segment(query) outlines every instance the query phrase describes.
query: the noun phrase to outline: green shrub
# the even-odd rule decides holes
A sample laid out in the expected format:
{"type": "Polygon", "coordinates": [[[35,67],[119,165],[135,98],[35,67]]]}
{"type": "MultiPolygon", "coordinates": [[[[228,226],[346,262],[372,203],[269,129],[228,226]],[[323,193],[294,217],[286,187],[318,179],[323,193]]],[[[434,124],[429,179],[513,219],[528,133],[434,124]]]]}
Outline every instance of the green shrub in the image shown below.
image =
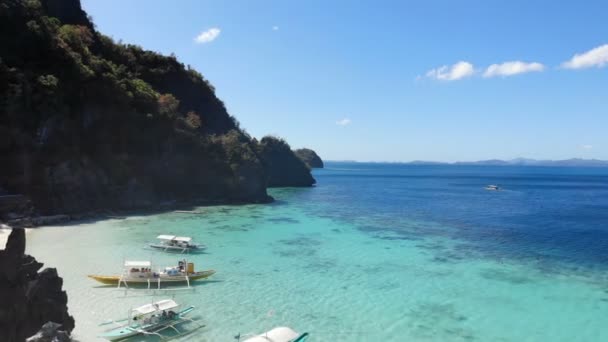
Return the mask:
{"type": "Polygon", "coordinates": [[[189,111],[191,112],[188,112],[185,119],[191,128],[196,129],[200,128],[202,123],[201,124],[201,119],[199,115],[195,112],[193,111],[189,111]]]}
{"type": "Polygon", "coordinates": [[[171,94],[164,94],[159,96],[157,101],[158,107],[158,113],[169,118],[173,118],[178,115],[179,101],[171,94]]]}
{"type": "Polygon", "coordinates": [[[68,44],[71,49],[80,53],[85,54],[89,54],[89,47],[93,42],[93,35],[87,27],[78,25],[62,25],[58,31],[58,37],[63,41],[68,44]]]}

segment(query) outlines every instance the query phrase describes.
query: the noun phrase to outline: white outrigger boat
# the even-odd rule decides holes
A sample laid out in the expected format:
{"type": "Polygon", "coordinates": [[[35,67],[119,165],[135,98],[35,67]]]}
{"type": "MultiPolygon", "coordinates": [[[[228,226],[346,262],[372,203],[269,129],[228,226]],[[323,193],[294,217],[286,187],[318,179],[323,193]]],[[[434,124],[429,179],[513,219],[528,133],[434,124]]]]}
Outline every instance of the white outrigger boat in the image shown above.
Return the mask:
{"type": "Polygon", "coordinates": [[[164,251],[178,252],[183,253],[193,251],[200,251],[206,248],[206,246],[199,244],[193,243],[191,237],[186,237],[170,235],[157,235],[158,242],[152,243],[149,246],[156,249],[160,249],[164,251]]]}
{"type": "Polygon", "coordinates": [[[129,311],[129,314],[127,318],[115,321],[114,320],[101,324],[102,326],[109,325],[114,325],[111,329],[107,330],[98,337],[111,341],[117,341],[129,338],[138,335],[154,335],[164,340],[164,336],[160,333],[168,329],[173,330],[176,334],[169,336],[173,338],[186,335],[205,326],[199,324],[196,328],[183,332],[177,329],[176,326],[182,323],[188,322],[197,323],[198,321],[185,317],[196,308],[192,306],[179,310],[179,305],[174,301],[169,299],[165,299],[138,307],[129,311]]]}
{"type": "Polygon", "coordinates": [[[494,185],[490,184],[492,185],[488,185],[483,189],[490,191],[500,191],[501,189],[498,185],[494,185]]]}
{"type": "Polygon", "coordinates": [[[179,261],[177,266],[171,267],[166,267],[162,270],[154,272],[150,261],[125,261],[123,271],[121,275],[88,275],[88,277],[107,285],[115,285],[119,288],[123,285],[128,288],[131,285],[146,285],[149,290],[152,285],[160,289],[162,284],[172,285],[186,283],[188,288],[190,288],[190,282],[207,278],[216,272],[213,270],[208,270],[195,272],[193,263],[188,262],[184,259],[179,261]]]}
{"type": "MultiPolygon", "coordinates": [[[[302,342],[306,341],[309,335],[308,333],[298,333],[292,329],[288,327],[277,327],[262,334],[251,337],[242,342],[302,342]]],[[[240,342],[241,335],[240,334],[234,337],[240,342]]]]}

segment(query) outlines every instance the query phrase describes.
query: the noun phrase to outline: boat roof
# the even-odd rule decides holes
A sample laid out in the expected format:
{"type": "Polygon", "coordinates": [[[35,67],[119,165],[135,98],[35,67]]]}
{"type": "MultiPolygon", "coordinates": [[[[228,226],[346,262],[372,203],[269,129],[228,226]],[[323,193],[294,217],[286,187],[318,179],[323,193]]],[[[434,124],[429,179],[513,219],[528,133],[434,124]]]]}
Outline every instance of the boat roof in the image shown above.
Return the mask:
{"type": "Polygon", "coordinates": [[[151,266],[151,262],[149,261],[125,261],[124,266],[127,267],[149,267],[151,266]]]}
{"type": "Polygon", "coordinates": [[[157,239],[164,240],[170,240],[175,241],[188,242],[192,241],[192,238],[188,237],[184,237],[171,235],[161,235],[157,236],[157,239]]]}
{"type": "Polygon", "coordinates": [[[173,309],[179,306],[175,301],[170,299],[167,299],[144,305],[134,309],[132,309],[133,313],[138,314],[143,314],[143,315],[152,313],[160,311],[173,309]]]}
{"type": "Polygon", "coordinates": [[[273,329],[257,336],[255,336],[244,341],[245,342],[288,342],[297,338],[301,335],[288,327],[277,327],[273,329]]]}

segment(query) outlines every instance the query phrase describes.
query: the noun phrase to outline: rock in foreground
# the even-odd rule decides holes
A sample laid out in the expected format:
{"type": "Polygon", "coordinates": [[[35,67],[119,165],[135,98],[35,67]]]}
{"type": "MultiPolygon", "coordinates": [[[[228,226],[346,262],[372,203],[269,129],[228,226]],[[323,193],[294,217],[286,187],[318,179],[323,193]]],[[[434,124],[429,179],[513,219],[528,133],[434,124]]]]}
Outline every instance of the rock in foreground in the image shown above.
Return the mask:
{"type": "Polygon", "coordinates": [[[46,268],[39,274],[38,270],[42,268],[43,264],[36,261],[34,257],[25,254],[26,239],[24,230],[16,227],[11,233],[6,244],[6,248],[0,252],[0,341],[7,342],[23,342],[30,336],[35,335],[48,322],[53,322],[61,325],[61,329],[69,334],[74,328],[74,319],[69,315],[67,305],[67,294],[62,289],[63,280],[58,275],[55,268],[46,268]]]}

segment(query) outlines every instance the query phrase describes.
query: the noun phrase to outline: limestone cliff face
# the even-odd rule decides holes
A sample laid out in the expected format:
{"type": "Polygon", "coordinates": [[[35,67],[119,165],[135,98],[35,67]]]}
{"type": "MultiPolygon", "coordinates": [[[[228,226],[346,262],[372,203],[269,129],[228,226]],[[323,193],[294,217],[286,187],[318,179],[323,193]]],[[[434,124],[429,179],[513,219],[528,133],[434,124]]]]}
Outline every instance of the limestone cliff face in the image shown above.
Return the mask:
{"type": "Polygon", "coordinates": [[[216,95],[214,89],[202,75],[181,63],[173,56],[164,56],[134,45],[119,44],[98,32],[81,7],[79,0],[5,0],[0,3],[0,116],[0,186],[6,193],[24,195],[41,214],[67,214],[100,209],[125,209],[146,208],[170,201],[235,202],[262,202],[270,200],[266,192],[268,173],[251,138],[241,130],[216,95]]]}
{"type": "Polygon", "coordinates": [[[294,152],[298,158],[299,158],[310,168],[323,168],[324,166],[322,159],[318,156],[316,152],[310,149],[306,148],[304,148],[300,149],[294,150],[294,152]]]}
{"type": "Polygon", "coordinates": [[[309,187],[315,184],[316,180],[312,176],[308,167],[291,149],[289,145],[283,140],[279,138],[267,136],[261,139],[258,146],[258,152],[268,171],[268,186],[273,187],[287,187],[291,186],[298,187],[309,187]]]}
{"type": "Polygon", "coordinates": [[[46,268],[41,272],[37,272],[44,265],[36,261],[34,257],[25,254],[25,233],[23,229],[13,229],[6,244],[6,248],[0,252],[0,341],[7,342],[20,342],[37,333],[45,323],[50,322],[61,324],[61,329],[70,333],[74,327],[74,320],[68,313],[66,292],[62,290],[62,279],[58,275],[55,268],[46,268]]]}

